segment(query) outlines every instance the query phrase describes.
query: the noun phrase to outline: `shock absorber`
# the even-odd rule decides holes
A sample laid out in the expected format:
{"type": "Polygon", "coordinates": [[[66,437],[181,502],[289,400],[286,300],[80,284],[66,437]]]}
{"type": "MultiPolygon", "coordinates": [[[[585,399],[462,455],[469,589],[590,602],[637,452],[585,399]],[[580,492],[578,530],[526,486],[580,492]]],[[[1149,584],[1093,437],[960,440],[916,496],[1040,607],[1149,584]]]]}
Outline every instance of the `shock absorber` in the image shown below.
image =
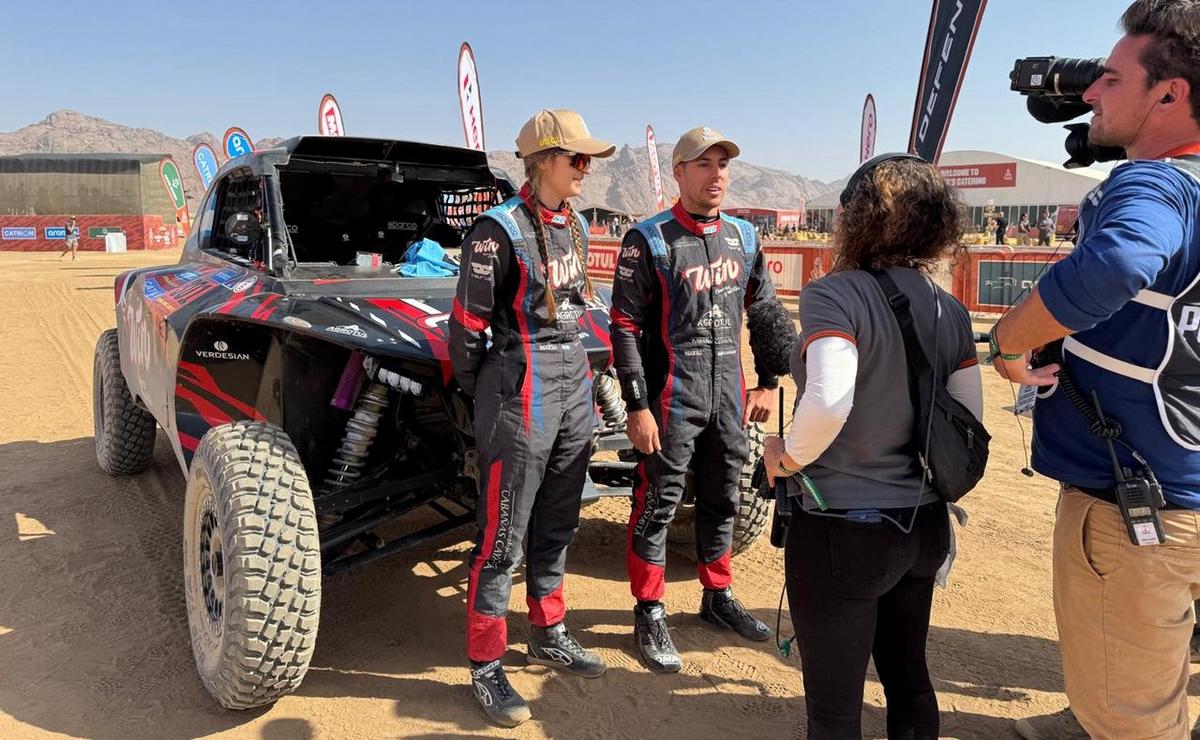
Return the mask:
{"type": "Polygon", "coordinates": [[[361,477],[370,448],[378,432],[381,420],[388,406],[388,386],[373,380],[358,397],[351,417],[347,423],[342,442],[334,457],[324,481],[326,491],[334,491],[346,487],[361,477]]]}
{"type": "Polygon", "coordinates": [[[603,420],[609,429],[615,431],[620,431],[625,428],[627,420],[627,412],[623,404],[618,383],[609,373],[602,373],[594,377],[595,396],[596,402],[600,409],[603,420]]]}

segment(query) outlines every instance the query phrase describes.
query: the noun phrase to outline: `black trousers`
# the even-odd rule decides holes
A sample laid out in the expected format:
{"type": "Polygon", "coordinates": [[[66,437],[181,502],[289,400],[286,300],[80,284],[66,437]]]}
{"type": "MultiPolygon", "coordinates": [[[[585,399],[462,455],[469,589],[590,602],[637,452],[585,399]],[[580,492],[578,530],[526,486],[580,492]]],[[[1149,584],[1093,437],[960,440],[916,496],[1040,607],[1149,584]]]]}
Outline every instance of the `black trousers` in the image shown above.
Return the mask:
{"type": "Polygon", "coordinates": [[[949,520],[946,505],[940,502],[920,507],[911,534],[905,534],[891,522],[861,523],[797,512],[791,524],[785,552],[788,599],[802,662],[809,738],[843,740],[860,737],[863,690],[868,661],[872,657],[886,696],[888,738],[920,740],[939,737],[939,710],[928,670],[925,651],[935,576],[949,549],[949,520]]]}

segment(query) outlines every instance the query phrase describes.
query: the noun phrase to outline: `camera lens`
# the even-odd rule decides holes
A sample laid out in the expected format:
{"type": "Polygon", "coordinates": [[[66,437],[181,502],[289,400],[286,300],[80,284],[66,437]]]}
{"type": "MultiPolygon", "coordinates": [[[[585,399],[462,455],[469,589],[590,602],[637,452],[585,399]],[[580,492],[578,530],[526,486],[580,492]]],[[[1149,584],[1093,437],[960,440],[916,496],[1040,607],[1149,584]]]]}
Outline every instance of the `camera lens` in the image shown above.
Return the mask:
{"type": "Polygon", "coordinates": [[[1073,96],[1082,95],[1091,84],[1102,75],[1105,58],[1080,59],[1070,58],[1056,59],[1050,66],[1048,73],[1048,86],[1051,94],[1067,96],[1073,96]]]}

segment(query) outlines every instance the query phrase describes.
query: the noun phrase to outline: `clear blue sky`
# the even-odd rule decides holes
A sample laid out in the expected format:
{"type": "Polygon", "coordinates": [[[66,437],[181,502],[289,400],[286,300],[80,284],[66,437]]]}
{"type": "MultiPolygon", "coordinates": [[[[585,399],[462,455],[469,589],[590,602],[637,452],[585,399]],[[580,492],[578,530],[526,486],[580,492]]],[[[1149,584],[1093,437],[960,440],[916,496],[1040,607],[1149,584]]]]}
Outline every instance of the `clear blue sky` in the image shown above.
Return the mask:
{"type": "MultiPolygon", "coordinates": [[[[240,125],[254,137],[315,133],[316,104],[325,90],[338,96],[349,133],[459,144],[463,143],[453,82],[459,43],[470,41],[479,63],[488,148],[509,148],[521,123],[540,107],[571,107],[582,112],[596,136],[641,146],[645,123],[652,122],[660,141],[672,141],[690,126],[709,124],[738,141],[747,160],[828,181],[844,175],[856,165],[862,100],[869,91],[876,97],[880,120],[878,151],[903,148],[907,141],[931,0],[823,0],[819,2],[685,2],[678,0],[593,3],[451,2],[230,3],[96,2],[7,0],[0,57],[0,130],[14,130],[63,107],[176,136],[240,125]]],[[[1105,56],[1119,36],[1117,24],[1126,0],[990,0],[945,149],[981,148],[1054,161],[1062,161],[1062,128],[1035,123],[1024,111],[1023,100],[1008,91],[1007,75],[1015,58],[1028,55],[1105,56]]]]}

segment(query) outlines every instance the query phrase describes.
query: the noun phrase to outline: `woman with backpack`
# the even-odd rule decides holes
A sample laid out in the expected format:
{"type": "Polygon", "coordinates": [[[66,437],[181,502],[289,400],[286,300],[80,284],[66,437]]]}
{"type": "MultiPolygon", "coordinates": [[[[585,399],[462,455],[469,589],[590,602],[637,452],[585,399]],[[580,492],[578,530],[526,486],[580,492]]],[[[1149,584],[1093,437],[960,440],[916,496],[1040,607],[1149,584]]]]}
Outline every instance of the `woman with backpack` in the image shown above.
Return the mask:
{"type": "Polygon", "coordinates": [[[886,692],[888,737],[937,738],[939,727],[938,706],[926,663],[925,650],[935,577],[950,550],[951,534],[947,504],[927,481],[918,453],[921,431],[910,390],[905,340],[892,304],[907,302],[914,331],[935,379],[978,420],[982,415],[981,381],[970,318],[964,306],[929,279],[928,270],[960,247],[965,212],[957,195],[933,166],[910,154],[889,154],[868,161],[849,179],[834,229],[835,263],[830,274],[805,286],[800,303],[801,338],[790,363],[799,396],[788,438],[769,438],[764,461],[769,478],[794,478],[798,482],[785,549],[787,591],[804,673],[809,738],[860,737],[864,678],[871,657],[886,692]]]}

